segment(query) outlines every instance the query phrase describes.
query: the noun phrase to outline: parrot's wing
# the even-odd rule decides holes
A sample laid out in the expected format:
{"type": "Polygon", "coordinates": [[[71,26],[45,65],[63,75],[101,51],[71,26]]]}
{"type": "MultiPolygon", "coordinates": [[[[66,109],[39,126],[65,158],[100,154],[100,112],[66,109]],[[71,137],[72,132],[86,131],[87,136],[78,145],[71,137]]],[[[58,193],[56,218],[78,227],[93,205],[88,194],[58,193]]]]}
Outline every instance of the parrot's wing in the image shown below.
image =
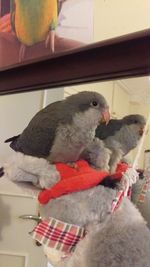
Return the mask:
{"type": "MultiPolygon", "coordinates": [[[[10,145],[11,148],[16,151],[24,153],[24,154],[33,156],[38,157],[46,157],[48,156],[54,141],[59,118],[58,114],[60,113],[59,106],[61,101],[58,101],[48,106],[44,109],[38,112],[33,118],[23,132],[17,139],[13,139],[10,145]]],[[[11,140],[11,138],[7,140],[11,140]]]]}
{"type": "Polygon", "coordinates": [[[116,131],[119,131],[123,125],[123,121],[121,120],[119,120],[111,119],[107,125],[105,124],[107,123],[102,123],[97,127],[96,132],[96,137],[97,137],[102,140],[105,140],[107,137],[115,135],[116,131]]]}

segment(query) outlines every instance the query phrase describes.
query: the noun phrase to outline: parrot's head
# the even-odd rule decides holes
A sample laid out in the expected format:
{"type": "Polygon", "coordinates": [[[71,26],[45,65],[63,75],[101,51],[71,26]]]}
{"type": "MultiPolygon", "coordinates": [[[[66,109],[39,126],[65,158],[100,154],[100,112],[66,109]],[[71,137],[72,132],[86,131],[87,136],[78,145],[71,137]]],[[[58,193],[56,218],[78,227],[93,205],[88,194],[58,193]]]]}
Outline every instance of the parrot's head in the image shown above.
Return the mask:
{"type": "Polygon", "coordinates": [[[142,115],[138,114],[134,114],[126,116],[123,119],[123,123],[127,125],[130,125],[131,128],[132,126],[133,132],[134,130],[136,135],[137,133],[140,138],[143,135],[144,129],[146,122],[145,118],[142,115]]]}
{"type": "Polygon", "coordinates": [[[110,118],[109,108],[107,103],[104,97],[100,94],[96,92],[86,91],[84,91],[77,94],[69,96],[66,100],[66,104],[70,107],[70,112],[72,112],[74,122],[79,125],[82,125],[83,127],[90,126],[97,126],[101,121],[108,123],[110,118]]]}

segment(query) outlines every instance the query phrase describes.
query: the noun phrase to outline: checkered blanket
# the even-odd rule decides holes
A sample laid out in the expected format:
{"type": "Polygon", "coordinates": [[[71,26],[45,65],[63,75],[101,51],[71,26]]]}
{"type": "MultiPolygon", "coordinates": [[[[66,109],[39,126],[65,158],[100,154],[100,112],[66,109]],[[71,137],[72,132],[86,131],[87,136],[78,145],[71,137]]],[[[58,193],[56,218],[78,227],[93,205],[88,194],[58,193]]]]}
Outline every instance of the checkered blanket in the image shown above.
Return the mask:
{"type": "Polygon", "coordinates": [[[45,219],[40,222],[30,233],[33,239],[37,240],[40,243],[49,247],[54,248],[58,250],[60,250],[64,252],[72,252],[75,248],[76,244],[85,236],[85,229],[81,227],[63,222],[59,220],[50,217],[49,219],[45,219]]]}

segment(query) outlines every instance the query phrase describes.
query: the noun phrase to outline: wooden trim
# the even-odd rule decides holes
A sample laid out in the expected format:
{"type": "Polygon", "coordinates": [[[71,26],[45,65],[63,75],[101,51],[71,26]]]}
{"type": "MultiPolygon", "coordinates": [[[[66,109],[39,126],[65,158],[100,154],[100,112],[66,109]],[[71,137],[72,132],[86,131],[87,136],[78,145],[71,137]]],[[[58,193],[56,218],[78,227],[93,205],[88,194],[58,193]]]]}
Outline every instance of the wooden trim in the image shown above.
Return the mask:
{"type": "Polygon", "coordinates": [[[41,89],[51,88],[89,82],[124,78],[147,75],[150,73],[150,30],[147,30],[101,42],[96,43],[74,50],[54,56],[50,58],[45,58],[40,61],[30,63],[26,65],[16,66],[14,68],[4,69],[0,72],[0,95],[11,93],[30,91],[41,89]]]}

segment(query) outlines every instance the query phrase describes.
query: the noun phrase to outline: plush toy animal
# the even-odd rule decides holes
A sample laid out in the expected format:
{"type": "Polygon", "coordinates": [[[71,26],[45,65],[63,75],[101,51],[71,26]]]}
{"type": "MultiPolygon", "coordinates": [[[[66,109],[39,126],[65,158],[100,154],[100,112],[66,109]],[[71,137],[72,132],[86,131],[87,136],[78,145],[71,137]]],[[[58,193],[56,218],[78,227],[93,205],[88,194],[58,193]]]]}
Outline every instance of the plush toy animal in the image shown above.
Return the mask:
{"type": "MultiPolygon", "coordinates": [[[[150,232],[142,216],[129,199],[125,198],[114,213],[110,213],[112,203],[117,191],[98,185],[88,189],[88,185],[93,186],[96,180],[96,184],[109,174],[107,173],[101,173],[101,177],[99,172],[90,168],[84,161],[78,161],[76,170],[67,165],[63,167],[63,170],[68,168],[74,173],[74,177],[66,177],[69,175],[68,171],[65,173],[61,173],[64,175],[62,181],[61,181],[49,190],[50,196],[50,201],[45,205],[40,205],[40,214],[42,218],[49,220],[49,217],[59,220],[65,225],[76,225],[81,230],[85,232],[84,236],[76,245],[74,252],[68,254],[68,253],[45,245],[44,250],[54,267],[107,267],[111,266],[120,267],[131,267],[135,266],[140,267],[149,267],[150,257],[149,249],[150,245],[150,232]],[[82,187],[82,178],[84,183],[85,188],[82,187]],[[79,192],[75,192],[75,188],[78,190],[83,190],[79,192]],[[84,178],[87,178],[87,184],[84,178]],[[71,181],[75,181],[72,185],[71,181]]],[[[55,229],[52,242],[54,246],[57,233],[57,229],[55,229]]],[[[59,162],[57,167],[60,172],[62,167],[59,162]]],[[[46,227],[46,237],[48,234],[48,230],[46,227]]],[[[127,168],[125,167],[123,171],[127,168]]],[[[47,244],[51,242],[46,242],[47,244]]]]}
{"type": "Polygon", "coordinates": [[[65,222],[82,227],[86,230],[86,234],[84,238],[80,240],[72,254],[68,255],[59,250],[45,246],[44,250],[54,267],[113,267],[113,266],[118,267],[150,267],[150,255],[149,251],[150,245],[150,232],[142,216],[129,199],[124,198],[117,210],[112,215],[110,212],[110,208],[115,195],[115,191],[100,185],[90,189],[62,196],[56,199],[52,199],[47,205],[42,205],[40,209],[41,215],[42,217],[47,218],[52,217],[65,222]]]}
{"type": "MultiPolygon", "coordinates": [[[[77,165],[79,169],[73,169],[69,166],[58,163],[57,167],[62,176],[62,180],[50,189],[42,191],[39,195],[39,199],[42,204],[40,206],[40,214],[43,219],[41,223],[42,227],[38,229],[34,238],[44,244],[44,251],[48,257],[51,264],[55,267],[106,267],[112,266],[119,267],[131,267],[135,266],[142,267],[149,267],[150,257],[149,249],[150,245],[150,232],[142,216],[133,204],[128,198],[124,198],[117,209],[112,214],[110,210],[117,191],[97,184],[101,181],[109,174],[91,169],[87,162],[83,161],[78,161],[77,165]],[[73,237],[79,240],[71,254],[61,249],[62,244],[59,240],[63,240],[63,247],[67,247],[72,240],[67,232],[62,234],[57,243],[57,236],[64,230],[76,226],[80,231],[85,232],[81,240],[78,236],[73,237]],[[56,230],[53,223],[47,227],[50,218],[58,223],[56,230]],[[46,235],[46,240],[42,235],[44,231],[46,235]],[[47,199],[47,192],[49,195],[49,199],[47,199]],[[49,235],[52,238],[49,241],[49,235]],[[62,238],[66,234],[65,239],[62,238]],[[56,250],[56,242],[58,246],[56,250]],[[77,192],[75,192],[81,190],[83,191],[77,192]]],[[[116,178],[120,180],[120,173],[128,168],[123,164],[116,174],[116,178]]],[[[73,229],[73,234],[77,230],[73,229]]],[[[33,230],[32,235],[35,235],[33,230]]]]}

